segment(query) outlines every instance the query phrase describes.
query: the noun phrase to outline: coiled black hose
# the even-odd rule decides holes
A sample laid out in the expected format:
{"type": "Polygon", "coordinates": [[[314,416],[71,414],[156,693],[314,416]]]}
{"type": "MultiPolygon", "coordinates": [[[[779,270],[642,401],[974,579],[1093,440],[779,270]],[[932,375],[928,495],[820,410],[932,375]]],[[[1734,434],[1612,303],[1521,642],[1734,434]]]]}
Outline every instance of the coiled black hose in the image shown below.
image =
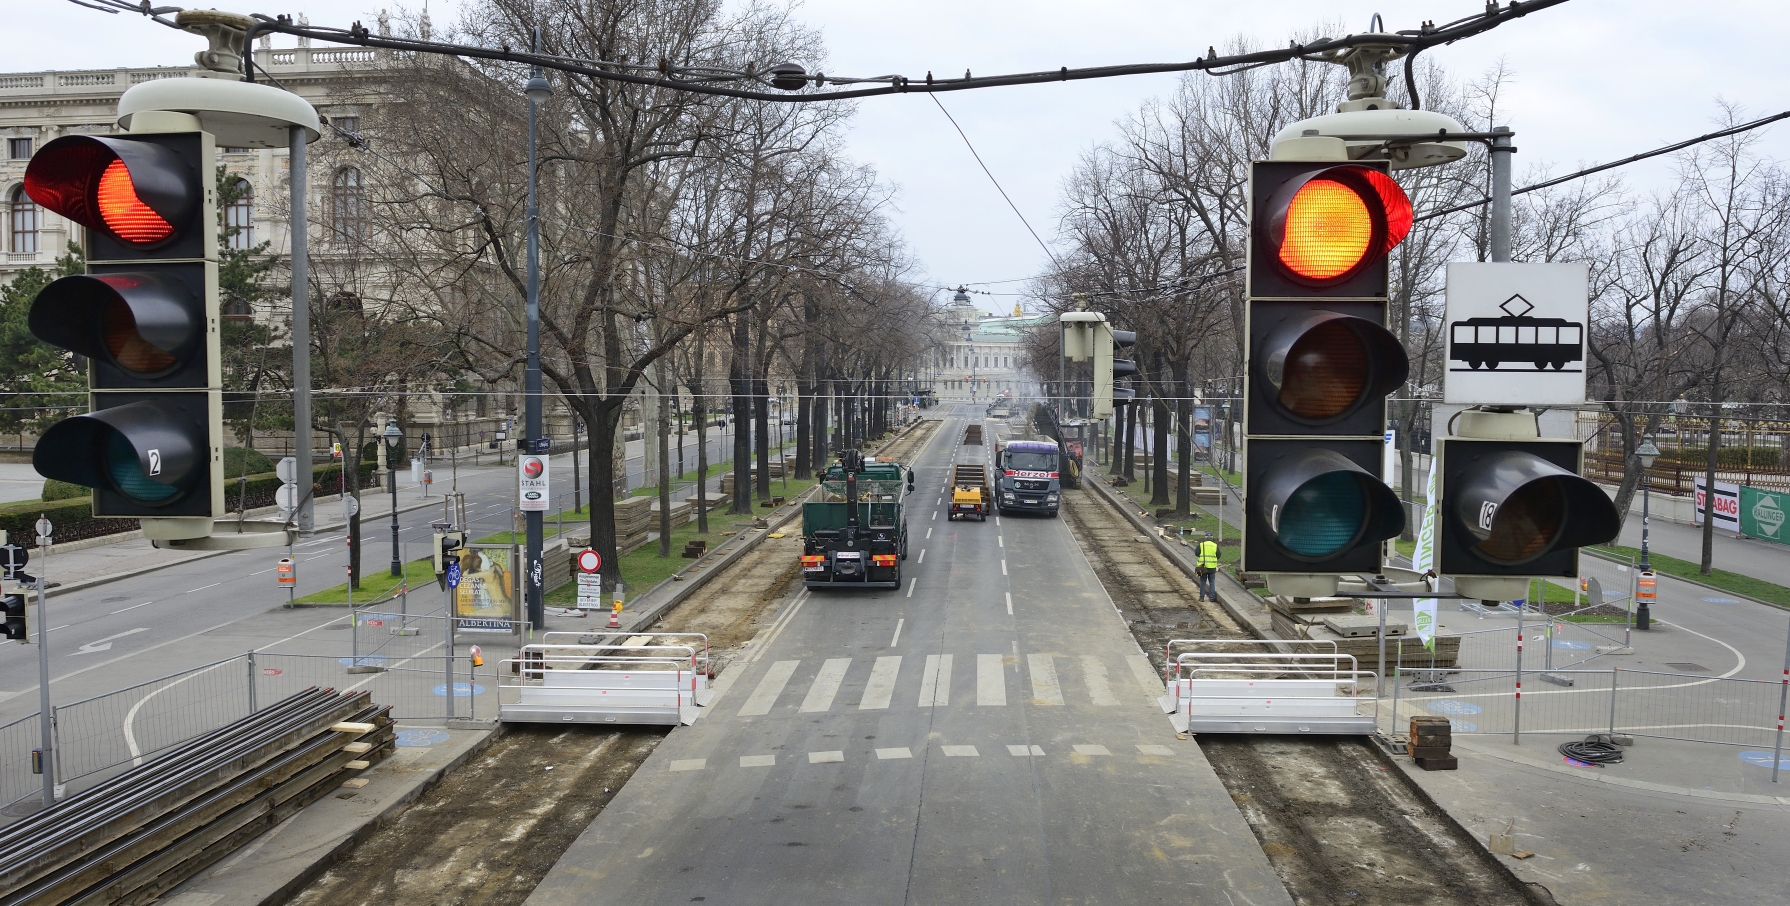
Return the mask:
{"type": "Polygon", "coordinates": [[[1624,757],[1621,747],[1608,741],[1608,737],[1596,735],[1586,737],[1585,741],[1562,743],[1557,750],[1564,756],[1585,763],[1600,766],[1622,763],[1624,757]]]}

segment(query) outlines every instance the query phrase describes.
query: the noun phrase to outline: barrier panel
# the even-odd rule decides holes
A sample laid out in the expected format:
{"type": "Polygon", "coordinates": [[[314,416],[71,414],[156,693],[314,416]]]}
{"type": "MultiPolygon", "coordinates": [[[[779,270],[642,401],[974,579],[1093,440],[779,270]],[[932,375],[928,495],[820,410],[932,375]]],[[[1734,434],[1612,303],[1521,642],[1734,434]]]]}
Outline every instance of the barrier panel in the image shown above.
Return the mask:
{"type": "Polygon", "coordinates": [[[30,715],[0,726],[0,807],[10,806],[24,799],[41,796],[42,778],[31,771],[31,752],[41,745],[41,731],[38,711],[30,715]]]}
{"type": "Polygon", "coordinates": [[[508,722],[583,722],[670,725],[694,722],[697,707],[708,701],[709,656],[706,636],[696,633],[664,633],[548,632],[540,643],[531,644],[498,665],[499,719],[508,722]]]}
{"type": "Polygon", "coordinates": [[[1379,679],[1371,672],[1358,669],[1354,656],[1339,654],[1333,641],[1173,640],[1166,645],[1168,690],[1159,702],[1179,732],[1210,733],[1368,734],[1375,731],[1377,710],[1362,714],[1362,686],[1371,686],[1378,695],[1379,679]]]}

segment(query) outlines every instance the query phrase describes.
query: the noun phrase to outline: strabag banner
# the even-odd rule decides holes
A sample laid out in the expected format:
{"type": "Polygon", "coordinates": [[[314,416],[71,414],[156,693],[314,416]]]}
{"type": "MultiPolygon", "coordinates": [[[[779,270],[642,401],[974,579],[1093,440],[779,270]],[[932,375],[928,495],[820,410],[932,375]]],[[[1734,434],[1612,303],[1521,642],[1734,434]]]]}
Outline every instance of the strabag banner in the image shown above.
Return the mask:
{"type": "MultiPolygon", "coordinates": [[[[1741,533],[1741,487],[1737,484],[1718,480],[1715,484],[1714,505],[1715,520],[1714,525],[1717,530],[1741,533]]],[[[1708,508],[1705,476],[1697,476],[1695,480],[1695,509],[1694,524],[1702,526],[1708,508]]]]}

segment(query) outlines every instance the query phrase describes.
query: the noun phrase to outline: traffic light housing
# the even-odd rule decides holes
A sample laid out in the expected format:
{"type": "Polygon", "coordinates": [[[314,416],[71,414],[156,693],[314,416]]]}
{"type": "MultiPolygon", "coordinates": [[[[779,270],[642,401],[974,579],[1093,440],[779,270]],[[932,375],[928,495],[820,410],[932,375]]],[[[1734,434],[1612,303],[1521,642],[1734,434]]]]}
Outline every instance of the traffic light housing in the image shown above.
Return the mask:
{"type": "Polygon", "coordinates": [[[1443,437],[1436,466],[1440,471],[1440,504],[1437,509],[1436,571],[1455,580],[1457,592],[1470,597],[1502,601],[1522,598],[1530,577],[1578,575],[1578,548],[1612,541],[1620,531],[1620,516],[1607,493],[1582,476],[1583,446],[1579,441],[1538,438],[1531,413],[1463,411],[1462,430],[1473,435],[1443,437]]]}
{"type": "Polygon", "coordinates": [[[62,420],[44,431],[32,458],[40,475],[92,487],[94,516],[137,518],[151,540],[177,542],[209,536],[213,519],[224,516],[222,411],[218,313],[214,141],[208,132],[134,132],[112,136],[66,136],[47,143],[28,163],[24,188],[34,201],[88,228],[89,273],[64,277],[44,288],[33,301],[27,325],[38,338],[86,358],[89,364],[89,412],[62,420]]]}
{"type": "Polygon", "coordinates": [[[3,637],[8,640],[23,642],[28,641],[28,625],[26,611],[27,604],[25,595],[16,593],[0,595],[0,609],[3,609],[3,637]]]}
{"type": "Polygon", "coordinates": [[[455,531],[434,533],[432,544],[433,567],[440,587],[445,591],[447,587],[446,572],[449,563],[458,562],[459,551],[464,548],[466,541],[466,532],[455,531]]]}
{"type": "Polygon", "coordinates": [[[1116,407],[1130,405],[1136,395],[1133,390],[1118,383],[1137,373],[1137,366],[1134,360],[1117,357],[1135,345],[1138,335],[1133,331],[1116,329],[1103,320],[1094,325],[1093,350],[1094,397],[1092,414],[1096,419],[1110,417],[1116,407]]]}
{"type": "Polygon", "coordinates": [[[1381,542],[1403,530],[1406,511],[1395,493],[1380,479],[1386,396],[1405,384],[1410,366],[1401,342],[1385,327],[1389,253],[1410,230],[1412,206],[1383,162],[1270,161],[1253,163],[1247,280],[1248,304],[1246,384],[1244,404],[1246,520],[1242,568],[1265,574],[1276,593],[1315,597],[1333,593],[1339,576],[1378,573],[1382,565],[1381,542]]]}

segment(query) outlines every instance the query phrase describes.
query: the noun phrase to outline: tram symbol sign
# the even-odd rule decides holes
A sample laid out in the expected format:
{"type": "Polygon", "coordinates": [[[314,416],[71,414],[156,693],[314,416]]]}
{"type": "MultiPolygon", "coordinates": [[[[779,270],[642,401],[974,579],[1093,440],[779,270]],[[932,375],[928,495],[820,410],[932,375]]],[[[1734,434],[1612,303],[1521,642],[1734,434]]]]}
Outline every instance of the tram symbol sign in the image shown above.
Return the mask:
{"type": "Polygon", "coordinates": [[[1565,406],[1585,403],[1586,326],[1588,321],[1588,266],[1582,263],[1523,263],[1451,262],[1447,269],[1445,403],[1465,405],[1565,406]]]}

